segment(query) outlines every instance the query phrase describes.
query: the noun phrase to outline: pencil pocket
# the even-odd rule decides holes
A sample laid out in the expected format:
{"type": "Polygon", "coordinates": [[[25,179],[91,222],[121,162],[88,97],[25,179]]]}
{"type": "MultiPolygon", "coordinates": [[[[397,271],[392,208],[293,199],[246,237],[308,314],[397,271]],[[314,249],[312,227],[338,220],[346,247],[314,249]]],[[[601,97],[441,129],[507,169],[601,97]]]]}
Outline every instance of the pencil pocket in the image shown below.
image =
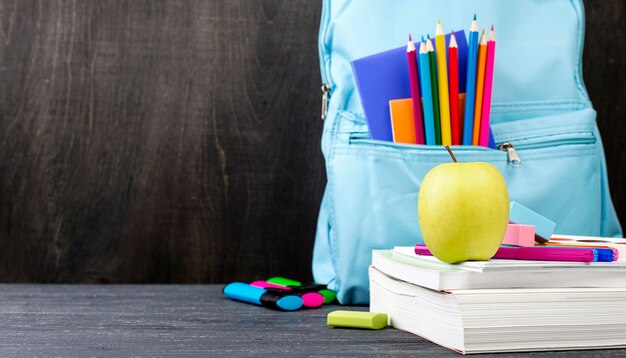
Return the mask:
{"type": "MultiPolygon", "coordinates": [[[[409,246],[423,242],[417,216],[417,197],[422,180],[428,171],[437,165],[452,162],[447,152],[442,146],[419,146],[372,140],[359,124],[360,120],[349,115],[340,114],[337,139],[327,157],[328,184],[321,210],[327,215],[320,215],[320,225],[325,225],[326,230],[318,230],[318,240],[327,242],[328,252],[315,251],[317,263],[326,255],[328,262],[325,279],[331,278],[341,302],[368,303],[367,272],[372,249],[388,249],[394,246],[409,246]],[[322,239],[319,235],[331,232],[331,236],[322,239]],[[330,278],[328,272],[334,273],[334,277],[330,278]],[[348,128],[357,130],[341,131],[348,128]]],[[[466,146],[452,146],[455,156],[461,162],[481,161],[491,163],[499,169],[506,180],[510,198],[532,208],[540,208],[540,212],[558,223],[558,232],[594,235],[609,235],[620,230],[615,215],[610,215],[612,208],[608,195],[600,138],[595,123],[595,112],[591,108],[550,116],[530,118],[493,125],[493,132],[500,149],[466,146]]]]}

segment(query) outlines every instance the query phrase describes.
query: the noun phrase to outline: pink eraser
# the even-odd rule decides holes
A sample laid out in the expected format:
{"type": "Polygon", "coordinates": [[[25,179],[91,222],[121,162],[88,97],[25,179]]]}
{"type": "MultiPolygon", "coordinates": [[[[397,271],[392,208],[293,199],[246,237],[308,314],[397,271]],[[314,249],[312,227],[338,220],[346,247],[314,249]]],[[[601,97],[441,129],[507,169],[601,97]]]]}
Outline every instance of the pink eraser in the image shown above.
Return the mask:
{"type": "Polygon", "coordinates": [[[301,297],[303,301],[303,306],[310,308],[316,308],[321,306],[324,302],[324,296],[321,294],[317,292],[309,292],[301,295],[301,297]]]}
{"type": "Polygon", "coordinates": [[[503,240],[502,244],[507,245],[519,246],[526,247],[531,247],[535,245],[535,227],[531,225],[513,224],[509,224],[503,240]]]}
{"type": "Polygon", "coordinates": [[[255,281],[251,283],[250,282],[250,286],[261,288],[271,288],[283,290],[291,290],[291,288],[270,283],[261,280],[259,281],[255,281]]]}

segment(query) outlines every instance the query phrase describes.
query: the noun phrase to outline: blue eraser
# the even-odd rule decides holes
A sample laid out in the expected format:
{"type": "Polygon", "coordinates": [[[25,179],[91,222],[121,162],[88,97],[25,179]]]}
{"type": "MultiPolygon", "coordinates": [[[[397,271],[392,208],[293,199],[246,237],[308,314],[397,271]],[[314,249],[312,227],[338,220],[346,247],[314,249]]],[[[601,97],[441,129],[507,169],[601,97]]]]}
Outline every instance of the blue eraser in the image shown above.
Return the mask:
{"type": "Polygon", "coordinates": [[[540,239],[536,241],[544,242],[550,239],[556,227],[556,223],[515,201],[510,201],[510,216],[509,221],[515,224],[534,225],[536,235],[540,239]]]}

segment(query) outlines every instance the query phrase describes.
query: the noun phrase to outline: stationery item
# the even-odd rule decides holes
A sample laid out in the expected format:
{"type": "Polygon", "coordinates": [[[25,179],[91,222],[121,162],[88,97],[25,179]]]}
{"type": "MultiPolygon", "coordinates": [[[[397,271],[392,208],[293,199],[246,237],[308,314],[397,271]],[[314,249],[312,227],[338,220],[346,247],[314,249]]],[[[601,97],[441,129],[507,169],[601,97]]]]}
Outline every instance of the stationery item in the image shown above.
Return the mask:
{"type": "Polygon", "coordinates": [[[389,103],[393,137],[393,141],[397,143],[418,144],[424,144],[422,143],[417,143],[416,136],[416,130],[414,118],[414,100],[409,98],[410,99],[404,99],[390,100],[389,103]]]}
{"type": "Polygon", "coordinates": [[[437,50],[436,55],[438,74],[439,104],[441,135],[441,144],[446,145],[452,145],[450,114],[450,102],[448,88],[448,82],[447,49],[443,29],[440,20],[437,21],[435,40],[437,50]]]}
{"type": "Polygon", "coordinates": [[[274,285],[289,286],[300,286],[303,284],[299,281],[294,280],[287,278],[281,277],[275,276],[277,277],[272,277],[266,280],[269,283],[276,284],[274,285]]]}
{"type": "Polygon", "coordinates": [[[556,223],[548,219],[536,212],[515,201],[511,201],[510,206],[509,223],[520,224],[534,225],[535,227],[536,236],[535,240],[540,243],[544,243],[547,242],[554,232],[556,227],[556,223]]]}
{"type": "Polygon", "coordinates": [[[550,239],[546,244],[551,245],[585,246],[592,245],[595,247],[615,248],[618,252],[618,257],[626,258],[626,239],[622,238],[604,237],[578,236],[572,235],[553,234],[550,239]]]}
{"type": "MultiPolygon", "coordinates": [[[[588,287],[523,289],[502,287],[498,289],[482,290],[452,290],[441,292],[431,290],[382,273],[375,267],[369,267],[370,310],[387,313],[391,319],[388,325],[420,336],[444,347],[466,354],[499,352],[544,351],[624,347],[626,343],[626,311],[623,306],[626,299],[626,288],[600,288],[588,287]]],[[[515,283],[516,276],[511,275],[508,282],[515,283]]],[[[542,276],[548,278],[548,273],[542,276]]]]}
{"type": "Polygon", "coordinates": [[[336,299],[336,292],[332,290],[327,289],[326,285],[318,284],[314,283],[306,284],[302,284],[301,282],[287,278],[281,277],[272,277],[267,280],[268,283],[285,287],[289,287],[293,290],[296,290],[300,292],[316,292],[320,294],[324,297],[324,303],[330,303],[336,299]]]}
{"type": "Polygon", "coordinates": [[[324,302],[324,296],[317,292],[310,292],[300,291],[296,289],[292,290],[290,287],[273,284],[265,281],[255,281],[250,284],[250,286],[268,289],[269,290],[277,290],[292,291],[292,294],[302,297],[302,303],[304,307],[312,308],[316,308],[321,306],[324,302]]]}
{"type": "Polygon", "coordinates": [[[407,60],[412,102],[412,106],[411,107],[413,114],[412,118],[414,122],[414,130],[415,144],[425,144],[423,122],[422,113],[421,96],[419,86],[416,49],[410,34],[407,47],[407,60]]]}
{"type": "Polygon", "coordinates": [[[415,254],[414,246],[397,246],[391,250],[372,250],[372,265],[384,273],[404,281],[431,289],[443,291],[463,289],[471,290],[482,289],[515,288],[528,288],[607,287],[626,287],[626,276],[623,272],[626,268],[626,262],[622,261],[606,262],[576,262],[497,259],[486,261],[469,261],[453,264],[443,262],[433,256],[422,256],[415,254]]]}
{"type": "Polygon", "coordinates": [[[286,286],[278,285],[270,283],[266,281],[259,280],[250,283],[251,286],[256,287],[270,289],[276,289],[291,290],[291,288],[286,286]]]}
{"type": "Polygon", "coordinates": [[[425,139],[426,145],[435,145],[437,144],[435,128],[435,122],[432,92],[430,73],[430,66],[429,55],[424,42],[421,42],[419,52],[419,63],[420,77],[422,85],[424,119],[425,139]]]}
{"type": "Polygon", "coordinates": [[[463,139],[463,145],[472,145],[473,141],[474,110],[476,87],[476,70],[478,55],[478,24],[476,20],[476,14],[474,16],[469,33],[469,40],[467,60],[466,83],[466,96],[464,116],[463,139]]]}
{"type": "Polygon", "coordinates": [[[480,124],[479,145],[484,147],[488,147],[490,126],[490,121],[491,105],[493,81],[494,70],[495,52],[496,42],[494,28],[492,24],[487,43],[484,86],[482,105],[482,112],[480,124]]]}
{"type": "Polygon", "coordinates": [[[449,83],[450,81],[449,90],[451,135],[452,145],[462,145],[463,125],[459,113],[460,102],[459,93],[459,80],[458,71],[459,67],[458,58],[458,47],[454,32],[453,30],[450,37],[449,54],[448,58],[449,62],[449,83]]]}
{"type": "Polygon", "coordinates": [[[331,312],[327,316],[327,325],[330,326],[367,329],[381,329],[386,327],[388,322],[388,316],[384,313],[371,312],[355,311],[340,310],[331,312]]]}
{"type": "Polygon", "coordinates": [[[440,114],[439,91],[438,87],[437,66],[435,59],[435,52],[429,35],[426,40],[426,50],[428,51],[430,71],[431,87],[431,93],[433,100],[433,109],[435,129],[436,144],[441,146],[442,142],[441,129],[440,114]]]}
{"type": "Polygon", "coordinates": [[[282,293],[275,291],[269,291],[265,289],[253,286],[240,282],[236,282],[228,284],[224,287],[223,292],[227,297],[232,299],[279,310],[291,311],[296,310],[302,307],[303,301],[301,297],[287,293],[282,293]]]}
{"type": "MultiPolygon", "coordinates": [[[[390,118],[389,101],[394,99],[411,98],[411,93],[407,62],[406,45],[393,49],[354,60],[351,62],[354,78],[368,126],[371,139],[392,141],[393,137],[390,118]]],[[[464,32],[459,30],[456,37],[458,48],[459,63],[462,64],[467,57],[467,45],[464,32]]],[[[464,66],[461,66],[459,76],[461,93],[465,91],[464,66]]],[[[421,92],[424,92],[423,82],[421,92]]],[[[450,35],[446,35],[447,42],[450,35]]]]}
{"type": "Polygon", "coordinates": [[[487,43],[484,28],[481,34],[478,50],[477,73],[474,112],[473,116],[474,118],[472,145],[479,145],[480,124],[482,108],[482,102],[484,87],[484,82],[486,58],[486,53],[487,43]]]}
{"type": "Polygon", "coordinates": [[[531,247],[535,245],[535,227],[532,225],[509,224],[502,243],[504,245],[522,246],[525,247],[531,247]]]}
{"type": "MultiPolygon", "coordinates": [[[[593,262],[598,261],[597,251],[593,249],[545,248],[537,247],[500,247],[492,258],[493,259],[535,260],[540,261],[562,261],[585,262],[593,262]]],[[[430,256],[432,255],[425,244],[415,244],[415,254],[430,256]]]]}

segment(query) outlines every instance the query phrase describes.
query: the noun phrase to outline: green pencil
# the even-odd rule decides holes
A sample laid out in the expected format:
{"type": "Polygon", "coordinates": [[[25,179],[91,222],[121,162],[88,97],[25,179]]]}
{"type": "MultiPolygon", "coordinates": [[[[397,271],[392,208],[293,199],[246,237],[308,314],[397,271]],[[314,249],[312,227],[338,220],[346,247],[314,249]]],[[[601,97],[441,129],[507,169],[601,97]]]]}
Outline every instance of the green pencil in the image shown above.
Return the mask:
{"type": "Polygon", "coordinates": [[[426,43],[427,50],[429,54],[429,59],[431,79],[431,83],[433,102],[433,109],[435,129],[436,144],[441,146],[442,142],[441,134],[440,115],[439,108],[438,87],[437,80],[438,82],[437,69],[435,59],[435,51],[431,41],[430,37],[428,36],[426,43]]]}

